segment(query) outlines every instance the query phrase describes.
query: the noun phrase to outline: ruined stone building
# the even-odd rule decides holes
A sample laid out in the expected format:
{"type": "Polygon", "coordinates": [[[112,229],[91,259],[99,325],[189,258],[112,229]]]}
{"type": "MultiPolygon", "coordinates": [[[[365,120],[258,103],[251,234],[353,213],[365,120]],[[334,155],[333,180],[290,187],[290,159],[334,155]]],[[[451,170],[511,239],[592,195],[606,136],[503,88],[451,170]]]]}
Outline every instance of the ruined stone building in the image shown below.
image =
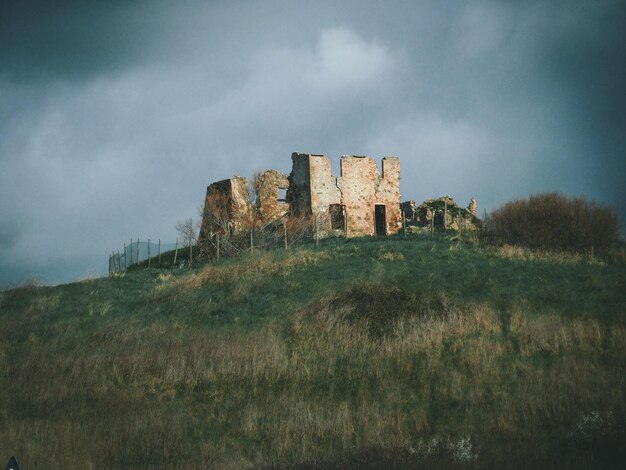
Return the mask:
{"type": "Polygon", "coordinates": [[[270,223],[288,215],[301,216],[311,216],[315,221],[319,232],[323,234],[341,234],[348,237],[395,234],[402,228],[400,205],[400,166],[398,157],[386,157],[382,159],[381,172],[372,158],[363,156],[343,156],[340,161],[340,176],[332,175],[330,160],[324,155],[292,153],[292,171],[288,176],[275,170],[268,170],[255,176],[254,187],[256,195],[255,208],[250,201],[247,178],[237,176],[211,184],[207,189],[200,239],[204,239],[217,230],[227,230],[239,231],[249,227],[253,218],[262,225],[270,223]],[[224,218],[228,224],[216,223],[216,210],[220,221],[224,218]]]}
{"type": "Polygon", "coordinates": [[[281,218],[290,212],[290,208],[286,198],[287,192],[289,185],[288,175],[272,169],[255,175],[254,184],[256,199],[257,214],[262,225],[281,218]]]}
{"type": "Polygon", "coordinates": [[[347,237],[374,235],[384,235],[397,233],[402,227],[400,207],[400,166],[398,157],[386,157],[382,159],[382,173],[378,169],[376,163],[372,158],[363,156],[343,156],[340,161],[340,176],[332,176],[330,160],[324,155],[293,153],[292,157],[293,167],[289,178],[288,201],[294,214],[314,214],[323,225],[322,231],[342,231],[347,237]]]}
{"type": "Polygon", "coordinates": [[[211,183],[207,188],[200,231],[198,240],[205,240],[212,237],[213,233],[219,233],[243,231],[249,226],[253,213],[250,203],[248,178],[239,176],[211,183]]]}
{"type": "Polygon", "coordinates": [[[467,208],[460,207],[454,199],[450,196],[441,197],[427,200],[418,205],[414,200],[406,201],[401,204],[401,210],[406,221],[407,229],[411,232],[420,231],[415,229],[426,227],[431,227],[440,230],[444,230],[448,229],[457,230],[466,229],[471,230],[475,230],[479,228],[480,222],[476,215],[477,211],[477,202],[475,198],[472,198],[467,208]]]}

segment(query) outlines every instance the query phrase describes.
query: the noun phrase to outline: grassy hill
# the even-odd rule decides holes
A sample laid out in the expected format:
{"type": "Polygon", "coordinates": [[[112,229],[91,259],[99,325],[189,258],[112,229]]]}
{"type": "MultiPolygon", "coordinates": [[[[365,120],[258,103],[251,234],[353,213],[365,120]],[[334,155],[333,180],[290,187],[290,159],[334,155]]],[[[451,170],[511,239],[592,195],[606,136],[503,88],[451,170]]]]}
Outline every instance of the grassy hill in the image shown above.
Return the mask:
{"type": "Polygon", "coordinates": [[[24,468],[486,468],[620,468],[626,460],[626,269],[623,261],[540,253],[513,248],[486,248],[446,238],[326,240],[319,245],[248,254],[232,260],[173,269],[146,269],[118,276],[53,287],[26,286],[0,294],[0,459],[15,454],[24,468]]]}

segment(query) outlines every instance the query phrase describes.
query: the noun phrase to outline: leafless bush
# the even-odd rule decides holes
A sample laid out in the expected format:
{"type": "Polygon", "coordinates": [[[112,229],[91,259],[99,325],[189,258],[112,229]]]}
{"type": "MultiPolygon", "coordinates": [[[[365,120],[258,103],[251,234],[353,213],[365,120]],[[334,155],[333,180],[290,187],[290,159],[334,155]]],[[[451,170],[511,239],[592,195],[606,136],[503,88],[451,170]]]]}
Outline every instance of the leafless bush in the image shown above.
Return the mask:
{"type": "Polygon", "coordinates": [[[315,223],[314,216],[303,214],[302,215],[289,217],[286,221],[286,226],[287,236],[290,244],[296,244],[307,240],[311,240],[315,235],[315,223]]]}
{"type": "Polygon", "coordinates": [[[192,218],[188,218],[183,221],[178,221],[175,227],[181,236],[182,239],[185,246],[189,246],[191,244],[196,243],[197,239],[196,229],[195,224],[192,218]]]}
{"type": "Polygon", "coordinates": [[[498,244],[503,243],[526,246],[531,248],[561,251],[572,251],[585,253],[594,252],[607,252],[618,240],[619,228],[618,219],[614,210],[606,206],[590,201],[583,197],[572,198],[556,193],[547,193],[529,197],[528,201],[522,199],[509,202],[489,216],[486,221],[485,235],[490,242],[498,244]]]}

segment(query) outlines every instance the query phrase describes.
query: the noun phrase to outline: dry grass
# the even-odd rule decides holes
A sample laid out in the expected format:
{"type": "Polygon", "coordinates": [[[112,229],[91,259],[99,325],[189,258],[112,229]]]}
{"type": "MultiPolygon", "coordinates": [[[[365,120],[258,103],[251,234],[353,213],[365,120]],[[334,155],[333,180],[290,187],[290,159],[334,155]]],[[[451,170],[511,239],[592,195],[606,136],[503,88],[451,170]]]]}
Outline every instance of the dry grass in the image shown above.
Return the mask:
{"type": "MultiPolygon", "coordinates": [[[[380,458],[378,468],[437,468],[444,462],[454,468],[487,468],[508,466],[606,468],[606,455],[624,457],[626,366],[626,326],[615,305],[621,297],[607,297],[578,311],[538,310],[532,298],[500,303],[482,299],[467,301],[427,280],[414,286],[417,276],[430,276],[422,263],[405,284],[376,281],[384,275],[356,276],[379,268],[404,269],[413,263],[384,263],[378,256],[401,254],[409,261],[410,251],[349,243],[332,252],[303,249],[259,254],[186,274],[159,273],[140,281],[138,273],[106,281],[116,296],[126,289],[142,289],[143,297],[132,296],[120,309],[97,282],[79,284],[68,290],[30,287],[0,294],[0,443],[27,468],[67,467],[72,468],[240,468],[325,462],[320,468],[366,468],[370,460],[380,458]],[[275,276],[282,280],[277,289],[291,296],[293,309],[264,322],[206,327],[211,307],[201,293],[226,292],[253,317],[259,297],[237,297],[237,290],[275,276]],[[366,262],[353,265],[346,288],[320,289],[313,298],[295,295],[312,271],[325,276],[359,256],[366,262]],[[185,307],[202,301],[198,316],[187,315],[185,307]],[[157,310],[170,304],[184,311],[157,310]],[[65,305],[80,296],[78,304],[65,305]]],[[[589,277],[589,273],[619,272],[610,267],[584,266],[582,286],[606,285],[606,277],[589,277]]],[[[462,251],[440,249],[443,269],[449,269],[451,259],[462,251]]],[[[560,266],[570,272],[580,266],[560,266]]],[[[487,271],[493,257],[482,266],[487,271]]]]}
{"type": "Polygon", "coordinates": [[[495,254],[503,259],[527,261],[535,261],[562,264],[566,264],[585,263],[597,265],[606,265],[605,261],[591,255],[572,252],[542,250],[513,245],[505,245],[495,247],[495,254]]]}
{"type": "MultiPolygon", "coordinates": [[[[369,446],[421,448],[425,436],[482,436],[494,433],[508,435],[538,420],[570,422],[587,409],[619,407],[626,382],[622,372],[626,353],[626,330],[622,324],[607,329],[595,319],[568,319],[558,315],[534,317],[526,312],[512,313],[508,340],[502,336],[500,315],[490,307],[479,304],[450,307],[445,315],[403,304],[408,314],[392,318],[392,334],[373,337],[366,323],[346,321],[345,305],[336,304],[336,297],[316,300],[287,327],[275,324],[255,332],[233,336],[197,334],[180,324],[178,334],[158,323],[141,334],[103,331],[90,342],[97,354],[82,350],[68,354],[35,348],[18,364],[4,363],[5,372],[11,379],[10,391],[19,392],[22,401],[29,403],[29,417],[9,418],[0,438],[36,463],[44,461],[43,448],[63,463],[63,450],[72,447],[88,466],[114,462],[122,455],[127,463],[155,451],[159,458],[153,466],[169,466],[184,449],[199,453],[187,456],[198,469],[202,458],[211,458],[221,466],[238,468],[265,463],[295,462],[369,446]],[[170,409],[182,396],[199,397],[204,418],[222,430],[214,437],[187,445],[185,418],[170,409]],[[458,416],[432,416],[432,403],[456,403],[458,416]],[[26,447],[18,445],[28,432],[40,436],[26,447]],[[96,442],[85,438],[80,423],[100,437],[96,442]],[[94,431],[94,419],[99,416],[110,430],[94,431]],[[553,358],[549,368],[535,362],[537,356],[553,358]],[[617,359],[613,364],[597,360],[603,355],[617,359]],[[328,316],[337,315],[342,319],[329,325],[328,316]],[[74,407],[69,417],[56,413],[74,407]],[[151,409],[145,399],[158,404],[151,409]]],[[[355,299],[353,290],[342,298],[355,299]]],[[[416,297],[406,297],[405,302],[414,302],[416,297]]]]}
{"type": "Polygon", "coordinates": [[[248,283],[256,279],[260,280],[272,275],[287,275],[294,269],[317,264],[330,259],[330,254],[325,251],[316,251],[303,249],[291,250],[285,257],[277,257],[275,252],[261,252],[257,254],[244,257],[233,262],[220,265],[205,265],[201,271],[181,278],[171,279],[163,279],[160,289],[166,288],[182,290],[198,288],[210,284],[222,285],[236,283],[248,283]]]}
{"type": "Polygon", "coordinates": [[[383,250],[381,250],[379,255],[378,258],[379,261],[404,261],[405,259],[404,255],[402,253],[394,252],[383,250]]]}
{"type": "Polygon", "coordinates": [[[20,363],[3,362],[4,377],[11,378],[1,397],[6,406],[15,393],[29,407],[18,417],[5,415],[0,440],[25,459],[31,468],[43,468],[47,457],[70,466],[76,455],[86,467],[133,465],[143,456],[156,455],[153,464],[142,462],[144,468],[170,467],[184,454],[190,468],[201,468],[208,459],[220,468],[245,468],[250,465],[303,461],[331,454],[339,455],[370,446],[420,448],[428,436],[457,440],[469,434],[479,441],[481,436],[513,434],[543,421],[570,422],[586,410],[620,408],[626,383],[623,370],[626,353],[626,331],[623,325],[605,328],[595,319],[570,320],[559,316],[533,317],[521,311],[512,314],[509,340],[503,337],[499,315],[490,307],[481,304],[460,306],[446,315],[408,315],[393,317],[392,335],[372,336],[366,324],[343,321],[332,323],[311,321],[311,316],[344,315],[345,305],[332,312],[333,299],[315,301],[287,327],[275,323],[259,331],[234,336],[200,334],[180,325],[178,333],[157,323],[143,333],[103,331],[89,343],[92,350],[75,350],[70,353],[34,347],[20,363]],[[185,436],[203,422],[220,431],[196,440],[185,436]],[[177,410],[176,402],[197,399],[195,419],[177,410]],[[432,415],[435,403],[454,404],[454,415],[432,415]],[[549,368],[535,362],[537,355],[553,357],[549,368]],[[608,355],[614,362],[599,361],[608,355]]]}

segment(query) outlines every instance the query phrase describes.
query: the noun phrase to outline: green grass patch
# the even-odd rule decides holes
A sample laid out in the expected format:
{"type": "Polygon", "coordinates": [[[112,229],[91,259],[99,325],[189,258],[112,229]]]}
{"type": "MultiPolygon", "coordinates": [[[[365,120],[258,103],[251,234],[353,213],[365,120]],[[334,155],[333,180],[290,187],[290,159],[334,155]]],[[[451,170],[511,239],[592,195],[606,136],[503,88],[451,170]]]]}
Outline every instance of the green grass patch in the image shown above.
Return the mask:
{"type": "Polygon", "coordinates": [[[28,286],[0,293],[0,444],[27,468],[71,467],[120,468],[251,468],[353,468],[357,465],[381,468],[531,468],[617,468],[624,463],[626,366],[626,267],[622,261],[478,246],[458,239],[414,236],[349,240],[332,239],[287,250],[260,251],[213,263],[163,269],[141,269],[121,275],[54,287],[28,286]]]}

